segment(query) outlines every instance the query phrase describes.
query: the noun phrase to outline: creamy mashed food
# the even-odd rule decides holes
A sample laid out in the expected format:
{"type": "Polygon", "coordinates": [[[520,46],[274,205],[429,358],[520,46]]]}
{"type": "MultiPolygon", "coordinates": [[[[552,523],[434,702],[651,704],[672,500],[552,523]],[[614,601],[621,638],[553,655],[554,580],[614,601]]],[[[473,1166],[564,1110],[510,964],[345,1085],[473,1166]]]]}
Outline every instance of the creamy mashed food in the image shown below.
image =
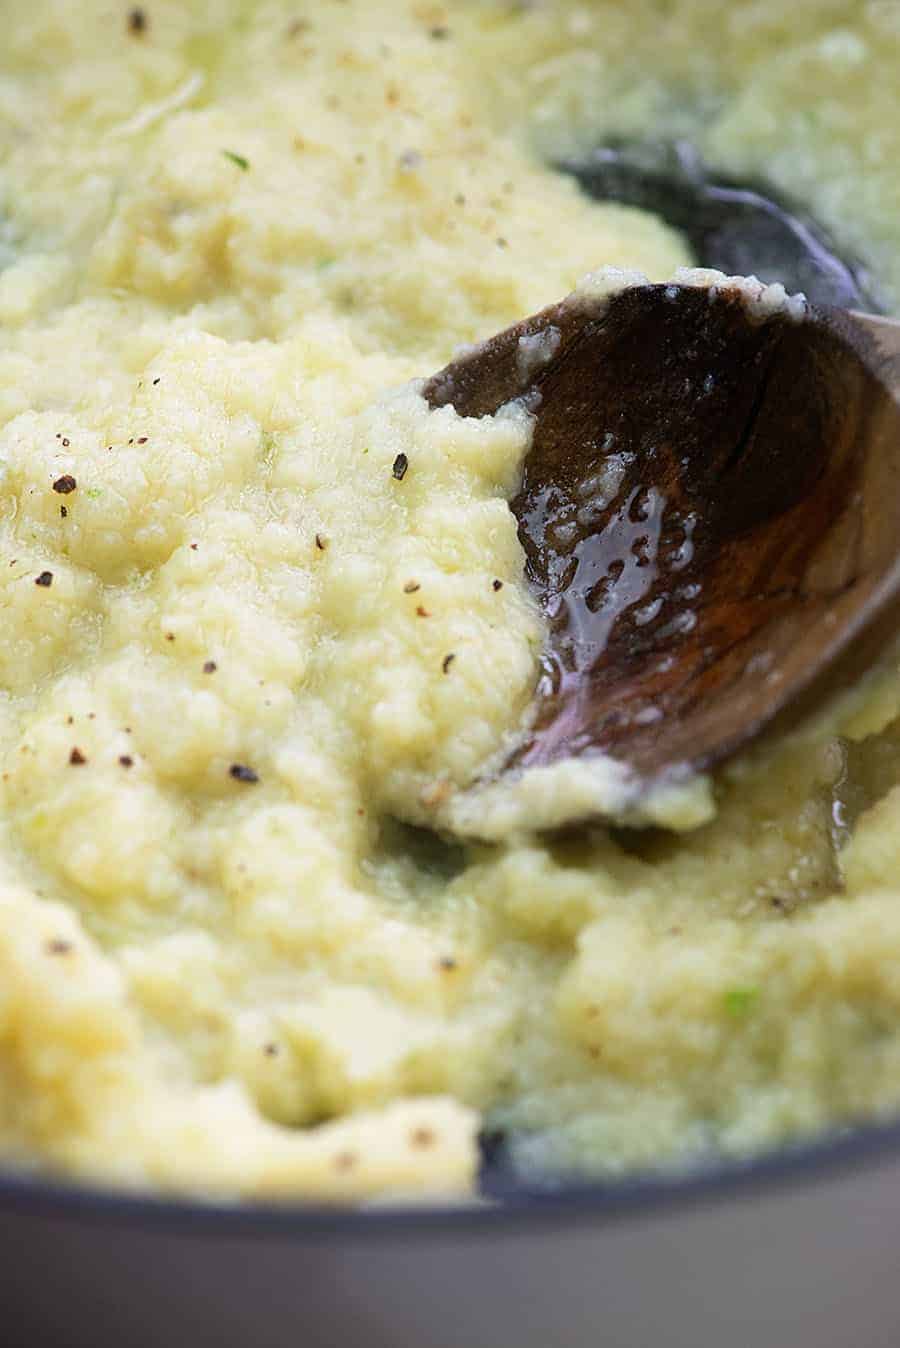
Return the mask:
{"type": "Polygon", "coordinates": [[[425,821],[517,732],[534,687],[543,637],[509,508],[531,428],[522,410],[477,422],[427,408],[415,383],[472,342],[557,299],[601,263],[639,269],[659,280],[691,260],[680,237],[644,213],[590,201],[551,162],[657,126],[692,137],[712,162],[788,189],[874,268],[887,303],[900,303],[900,9],[890,0],[802,3],[393,4],[152,0],[138,9],[101,0],[6,0],[0,67],[0,1139],[5,1164],[170,1191],[344,1199],[474,1192],[480,1128],[506,1138],[511,1163],[530,1175],[688,1165],[897,1110],[900,1096],[900,679],[891,669],[843,721],[743,760],[717,782],[713,818],[690,834],[593,831],[561,841],[526,833],[485,845],[450,845],[397,819],[425,821]]]}

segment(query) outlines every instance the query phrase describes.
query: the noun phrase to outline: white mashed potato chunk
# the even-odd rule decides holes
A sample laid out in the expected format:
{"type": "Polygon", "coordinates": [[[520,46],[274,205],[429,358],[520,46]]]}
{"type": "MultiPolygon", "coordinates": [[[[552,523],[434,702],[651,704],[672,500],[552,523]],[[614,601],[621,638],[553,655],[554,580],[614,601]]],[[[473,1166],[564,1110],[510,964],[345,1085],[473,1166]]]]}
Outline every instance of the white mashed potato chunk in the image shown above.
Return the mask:
{"type": "MultiPolygon", "coordinates": [[[[6,0],[0,58],[0,1145],[3,1163],[138,1189],[337,1202],[470,1196],[477,1188],[479,1129],[503,1132],[521,1170],[609,1174],[759,1148],[900,1105],[900,912],[897,867],[900,682],[894,669],[842,720],[736,763],[716,784],[672,795],[660,808],[694,832],[535,834],[573,792],[595,800],[598,777],[569,766],[498,802],[462,791],[516,739],[533,694],[544,636],[510,510],[532,426],[522,408],[476,422],[426,405],[419,382],[473,343],[561,298],[589,273],[595,296],[611,283],[603,266],[659,281],[696,262],[679,236],[647,213],[590,200],[557,165],[614,136],[686,135],[716,166],[789,190],[876,270],[887,303],[900,301],[900,33],[892,5],[711,5],[698,0],[540,4],[151,0],[139,7],[100,0],[6,0]],[[463,801],[487,843],[442,842],[427,827],[463,801]]],[[[552,356],[552,337],[520,352],[527,369],[552,356]]],[[[610,459],[597,478],[612,490],[623,466],[610,459]]],[[[778,287],[748,297],[763,306],[787,302],[778,287]]]]}

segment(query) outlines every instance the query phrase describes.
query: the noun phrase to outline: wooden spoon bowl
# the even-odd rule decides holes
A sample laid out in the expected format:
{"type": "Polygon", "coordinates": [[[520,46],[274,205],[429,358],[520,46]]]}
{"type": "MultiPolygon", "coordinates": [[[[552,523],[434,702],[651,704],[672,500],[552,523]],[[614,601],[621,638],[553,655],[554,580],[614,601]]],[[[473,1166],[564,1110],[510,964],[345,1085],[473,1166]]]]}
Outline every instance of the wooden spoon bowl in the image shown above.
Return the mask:
{"type": "Polygon", "coordinates": [[[526,557],[526,576],[547,618],[548,636],[533,725],[505,767],[517,770],[602,753],[628,764],[647,783],[687,769],[702,771],[736,753],[765,730],[781,729],[868,669],[900,625],[900,325],[836,310],[754,313],[738,289],[646,284],[622,290],[600,306],[571,297],[493,338],[428,380],[424,393],[434,407],[451,403],[462,416],[482,416],[519,397],[536,413],[520,492],[511,503],[526,557]]]}

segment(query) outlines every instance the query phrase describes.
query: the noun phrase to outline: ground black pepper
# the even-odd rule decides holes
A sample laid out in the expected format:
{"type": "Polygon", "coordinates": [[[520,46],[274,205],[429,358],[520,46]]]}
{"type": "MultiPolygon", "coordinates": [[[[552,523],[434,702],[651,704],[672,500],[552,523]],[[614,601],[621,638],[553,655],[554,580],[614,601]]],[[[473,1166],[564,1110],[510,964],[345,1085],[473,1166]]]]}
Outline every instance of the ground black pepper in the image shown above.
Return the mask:
{"type": "Polygon", "coordinates": [[[230,776],[235,780],[244,783],[250,784],[259,782],[258,775],[255,770],[245,765],[235,763],[230,766],[229,771],[230,776]]]}
{"type": "Polygon", "coordinates": [[[392,468],[392,473],[394,478],[399,481],[403,480],[408,468],[408,459],[407,455],[403,453],[399,453],[394,460],[392,468]]]}
{"type": "Polygon", "coordinates": [[[53,573],[46,570],[40,573],[35,579],[35,584],[41,587],[48,588],[52,585],[53,579],[53,573]]]}
{"type": "Polygon", "coordinates": [[[447,674],[450,668],[456,657],[455,653],[448,653],[444,658],[442,662],[442,673],[447,674]]]}
{"type": "Polygon", "coordinates": [[[69,494],[75,490],[77,486],[77,482],[74,476],[68,474],[64,474],[53,482],[53,491],[64,495],[69,494]]]}
{"type": "Polygon", "coordinates": [[[87,760],[85,756],[77,746],[72,748],[69,757],[69,761],[70,765],[77,766],[86,764],[87,760]]]}
{"type": "Polygon", "coordinates": [[[213,674],[217,669],[217,665],[215,661],[211,660],[206,660],[203,665],[203,672],[206,674],[213,674]]]}

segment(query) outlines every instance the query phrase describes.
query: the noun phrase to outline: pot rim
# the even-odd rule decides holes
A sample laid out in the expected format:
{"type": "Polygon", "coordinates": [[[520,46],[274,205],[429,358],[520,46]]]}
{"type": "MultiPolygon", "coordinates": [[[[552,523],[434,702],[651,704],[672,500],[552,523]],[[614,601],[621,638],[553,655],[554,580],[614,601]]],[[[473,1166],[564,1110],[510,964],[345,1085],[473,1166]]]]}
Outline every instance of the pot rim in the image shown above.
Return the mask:
{"type": "Polygon", "coordinates": [[[236,1239],[289,1239],[320,1242],[378,1240],[388,1235],[421,1239],[428,1232],[471,1236],[525,1234],[539,1228],[604,1223],[734,1200],[743,1201],[779,1187],[808,1187],[892,1160],[900,1160],[900,1119],[833,1132],[810,1142],[792,1144],[743,1160],[729,1160],[674,1174],[637,1173],[616,1181],[528,1184],[508,1180],[494,1185],[484,1197],[468,1202],[386,1204],[363,1209],[310,1204],[290,1200],[266,1201],[161,1196],[0,1170],[0,1213],[162,1230],[168,1234],[236,1239]]]}

